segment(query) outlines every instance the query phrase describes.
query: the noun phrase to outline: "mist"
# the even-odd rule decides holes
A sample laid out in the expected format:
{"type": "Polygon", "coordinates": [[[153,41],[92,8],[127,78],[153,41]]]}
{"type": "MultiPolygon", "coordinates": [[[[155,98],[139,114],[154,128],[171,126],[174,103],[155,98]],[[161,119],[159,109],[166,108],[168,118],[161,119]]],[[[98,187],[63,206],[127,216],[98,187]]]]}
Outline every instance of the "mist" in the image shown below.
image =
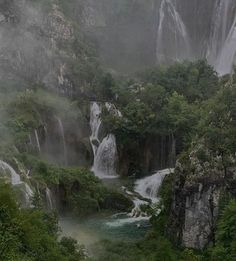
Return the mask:
{"type": "Polygon", "coordinates": [[[87,260],[101,261],[184,260],[234,260],[236,240],[234,233],[236,229],[236,61],[236,0],[0,0],[0,260],[58,261],[87,260]]]}

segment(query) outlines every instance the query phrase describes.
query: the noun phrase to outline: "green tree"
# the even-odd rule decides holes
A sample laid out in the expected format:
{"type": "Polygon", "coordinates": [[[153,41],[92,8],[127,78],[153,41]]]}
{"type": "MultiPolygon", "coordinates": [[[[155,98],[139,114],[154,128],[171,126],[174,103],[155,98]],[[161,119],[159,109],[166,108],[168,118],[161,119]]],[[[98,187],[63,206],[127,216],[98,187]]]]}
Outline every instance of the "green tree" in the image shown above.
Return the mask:
{"type": "Polygon", "coordinates": [[[217,261],[224,260],[228,261],[235,260],[236,258],[236,200],[231,200],[227,206],[225,208],[220,218],[217,226],[216,235],[216,243],[214,247],[212,248],[211,253],[211,260],[215,260],[217,261]]]}

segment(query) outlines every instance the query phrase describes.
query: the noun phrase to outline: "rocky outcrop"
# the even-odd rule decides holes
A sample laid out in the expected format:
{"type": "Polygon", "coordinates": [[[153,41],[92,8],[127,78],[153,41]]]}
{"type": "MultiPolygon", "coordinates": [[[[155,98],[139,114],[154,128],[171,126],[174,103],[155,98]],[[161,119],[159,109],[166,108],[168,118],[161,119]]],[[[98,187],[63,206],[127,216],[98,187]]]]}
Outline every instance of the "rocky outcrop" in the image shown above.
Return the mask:
{"type": "MultiPolygon", "coordinates": [[[[72,46],[75,41],[75,35],[74,24],[64,15],[63,10],[58,4],[52,4],[58,1],[44,1],[41,3],[36,1],[14,0],[9,1],[0,1],[0,36],[1,40],[0,47],[0,82],[14,88],[16,83],[24,88],[29,88],[33,85],[42,85],[49,89],[55,90],[67,96],[73,96],[75,87],[71,75],[71,64],[80,61],[82,56],[86,59],[86,56],[83,50],[79,50],[81,57],[77,57],[72,46]]],[[[77,50],[80,47],[76,46],[77,50]]],[[[81,87],[77,86],[78,90],[81,87]]]]}
{"type": "MultiPolygon", "coordinates": [[[[197,145],[195,149],[188,155],[187,159],[177,162],[175,172],[175,179],[173,193],[173,200],[168,231],[168,233],[176,238],[176,243],[179,243],[185,247],[203,250],[208,245],[214,243],[214,233],[220,209],[220,204],[222,197],[226,194],[235,194],[236,185],[236,168],[225,168],[222,157],[213,154],[201,145],[197,145]]],[[[233,165],[234,163],[233,157],[231,158],[233,165]]]]}
{"type": "Polygon", "coordinates": [[[219,203],[221,192],[221,188],[217,188],[216,186],[211,186],[203,190],[202,184],[200,182],[199,187],[199,192],[194,193],[186,197],[185,208],[185,220],[182,232],[182,242],[185,247],[197,249],[203,249],[209,242],[214,240],[213,235],[215,224],[219,211],[219,203]]]}

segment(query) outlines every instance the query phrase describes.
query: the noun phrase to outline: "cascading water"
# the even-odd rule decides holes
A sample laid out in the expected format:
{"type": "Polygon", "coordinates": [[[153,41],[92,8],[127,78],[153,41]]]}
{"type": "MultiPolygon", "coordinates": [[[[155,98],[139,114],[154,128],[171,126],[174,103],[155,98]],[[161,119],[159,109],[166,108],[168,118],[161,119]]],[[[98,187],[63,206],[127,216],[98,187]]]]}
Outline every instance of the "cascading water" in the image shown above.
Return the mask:
{"type": "Polygon", "coordinates": [[[236,28],[236,0],[209,0],[208,4],[201,0],[192,0],[192,4],[190,5],[187,0],[180,1],[172,0],[160,0],[158,5],[158,18],[156,44],[156,60],[158,64],[172,63],[177,61],[207,58],[208,62],[213,65],[216,71],[221,75],[229,73],[232,71],[233,64],[236,59],[236,28]],[[205,23],[203,28],[202,24],[197,22],[203,18],[205,23]],[[208,17],[204,17],[207,13],[208,17]],[[192,16],[194,18],[190,20],[192,16]]]}
{"type": "Polygon", "coordinates": [[[34,130],[36,142],[39,154],[41,152],[41,148],[40,144],[37,130],[36,129],[34,130]]]}
{"type": "Polygon", "coordinates": [[[58,123],[60,135],[62,140],[63,148],[64,159],[64,163],[66,166],[68,162],[67,159],[67,150],[66,146],[65,137],[64,127],[62,123],[61,118],[57,117],[55,117],[58,123]]]}
{"type": "Polygon", "coordinates": [[[157,171],[154,175],[146,177],[137,181],[136,181],[134,190],[144,198],[149,199],[150,199],[152,203],[154,203],[158,202],[159,198],[157,196],[159,189],[166,175],[167,175],[173,172],[175,170],[173,169],[165,169],[163,170],[157,171]]]}
{"type": "Polygon", "coordinates": [[[232,69],[236,54],[236,16],[235,19],[231,28],[228,36],[224,44],[221,52],[217,60],[216,66],[215,67],[217,72],[221,75],[228,74],[226,73],[231,73],[232,69]]]}
{"type": "Polygon", "coordinates": [[[93,168],[92,169],[97,176],[102,177],[107,177],[116,176],[115,165],[117,154],[116,140],[114,135],[112,134],[108,134],[103,140],[99,146],[95,155],[93,168]]]}
{"type": "Polygon", "coordinates": [[[47,204],[48,207],[51,211],[54,207],[54,206],[52,194],[49,188],[47,187],[45,191],[47,204]]]}
{"type": "MultiPolygon", "coordinates": [[[[115,219],[106,223],[109,227],[116,227],[123,226],[127,224],[142,222],[147,222],[150,218],[147,213],[143,212],[140,205],[149,205],[154,208],[154,204],[159,202],[158,193],[164,179],[168,174],[173,173],[174,169],[165,169],[156,172],[155,174],[136,181],[134,188],[134,192],[129,191],[126,187],[122,187],[122,189],[127,196],[133,201],[134,207],[130,213],[120,213],[115,215],[116,217],[115,219]]],[[[159,208],[155,210],[157,216],[160,212],[159,208]]]]}
{"type": "Polygon", "coordinates": [[[212,64],[214,64],[217,56],[225,41],[227,37],[228,30],[227,29],[227,16],[229,9],[230,8],[231,8],[229,0],[225,0],[223,1],[216,1],[214,9],[214,12],[212,26],[211,31],[212,37],[211,35],[210,43],[208,49],[208,55],[207,53],[208,61],[212,64]]]}
{"type": "Polygon", "coordinates": [[[90,111],[90,125],[91,131],[90,142],[93,150],[94,158],[95,156],[97,151],[98,145],[99,147],[100,142],[99,138],[98,138],[100,126],[101,126],[101,120],[100,118],[102,110],[100,106],[96,102],[92,102],[91,104],[90,111]]]}
{"type": "Polygon", "coordinates": [[[149,204],[148,201],[142,200],[144,199],[148,199],[151,203],[151,204],[160,202],[159,201],[159,199],[157,195],[159,190],[166,175],[173,173],[174,169],[166,169],[158,171],[156,173],[152,175],[136,181],[135,184],[134,191],[139,194],[143,199],[142,199],[135,197],[133,201],[134,201],[134,205],[135,205],[130,215],[134,217],[136,217],[142,215],[142,210],[141,212],[140,206],[144,204],[146,205],[149,204]]]}
{"type": "MultiPolygon", "coordinates": [[[[101,178],[110,178],[116,176],[115,165],[117,156],[117,152],[116,141],[114,134],[108,134],[100,143],[99,136],[99,131],[102,123],[101,118],[102,107],[96,102],[92,102],[90,109],[90,122],[91,132],[90,141],[93,151],[94,157],[94,161],[92,171],[94,171],[95,175],[101,178]]],[[[111,103],[106,103],[105,105],[109,112],[112,107],[111,103]]],[[[120,113],[116,112],[118,116],[118,114],[120,113]]]]}
{"type": "Polygon", "coordinates": [[[235,56],[236,50],[235,38],[236,34],[235,26],[236,26],[235,10],[236,5],[234,0],[219,0],[221,1],[216,1],[212,21],[211,36],[210,43],[208,48],[207,57],[209,63],[213,65],[218,73],[221,75],[231,72],[235,56]]]}
{"type": "Polygon", "coordinates": [[[28,184],[22,181],[21,180],[20,176],[10,165],[5,162],[1,160],[0,161],[0,170],[1,168],[4,172],[3,174],[7,176],[10,175],[11,179],[11,183],[14,187],[15,186],[23,184],[24,186],[24,193],[25,197],[26,205],[30,206],[30,201],[33,195],[33,191],[31,189],[28,184]]]}
{"type": "Polygon", "coordinates": [[[0,161],[0,167],[4,172],[7,175],[9,173],[11,177],[11,184],[13,185],[17,185],[22,183],[20,177],[10,165],[5,162],[1,160],[0,161]]]}
{"type": "Polygon", "coordinates": [[[158,64],[163,63],[177,61],[181,61],[185,59],[190,58],[190,47],[189,38],[187,32],[186,27],[182,19],[175,6],[174,1],[170,0],[162,0],[160,7],[158,11],[158,17],[159,17],[157,33],[156,50],[156,58],[158,64]]]}

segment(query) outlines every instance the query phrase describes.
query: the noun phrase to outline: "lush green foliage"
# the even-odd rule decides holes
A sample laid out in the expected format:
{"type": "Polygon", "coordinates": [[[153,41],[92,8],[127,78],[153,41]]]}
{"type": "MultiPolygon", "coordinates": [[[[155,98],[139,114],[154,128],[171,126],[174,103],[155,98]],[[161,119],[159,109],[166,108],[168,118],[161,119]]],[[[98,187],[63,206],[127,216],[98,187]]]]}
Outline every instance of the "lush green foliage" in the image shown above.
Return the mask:
{"type": "Polygon", "coordinates": [[[179,137],[184,134],[186,136],[191,132],[198,122],[198,118],[200,102],[212,96],[218,89],[218,79],[212,68],[203,61],[193,63],[186,63],[173,65],[164,69],[158,68],[142,75],[140,82],[130,82],[126,83],[125,87],[111,85],[112,91],[118,95],[117,103],[124,117],[118,121],[117,119],[112,122],[113,128],[121,129],[125,134],[134,134],[135,138],[138,136],[143,137],[157,133],[166,135],[173,134],[179,137]],[[194,99],[189,99],[189,92],[192,88],[197,94],[194,99]]]}
{"type": "MultiPolygon", "coordinates": [[[[115,117],[109,114],[104,113],[104,121],[108,129],[113,131],[116,135],[120,151],[125,152],[130,158],[136,174],[142,167],[140,158],[145,157],[137,151],[144,150],[150,140],[165,139],[171,140],[173,144],[177,141],[176,146],[171,145],[174,150],[171,157],[175,157],[174,153],[179,153],[189,146],[192,140],[197,133],[203,104],[208,104],[208,99],[218,91],[220,86],[218,78],[212,67],[211,67],[204,61],[197,62],[192,62],[178,63],[169,67],[152,69],[141,74],[138,79],[126,81],[116,84],[110,84],[110,94],[106,98],[111,98],[111,93],[113,93],[113,99],[117,106],[121,111],[123,117],[115,117]]],[[[168,149],[169,144],[163,144],[168,149]]]]}
{"type": "MultiPolygon", "coordinates": [[[[96,56],[78,63],[80,52],[80,45],[84,48],[82,52],[89,56],[90,51],[81,43],[72,42],[77,48],[73,47],[76,52],[77,60],[70,64],[70,77],[77,81],[86,89],[83,94],[79,91],[74,91],[79,101],[87,102],[93,92],[95,98],[112,101],[122,113],[122,117],[113,116],[104,109],[103,114],[103,119],[107,129],[116,134],[120,153],[126,151],[133,169],[143,174],[143,167],[140,162],[141,152],[150,139],[169,136],[174,140],[178,141],[176,148],[177,153],[186,152],[181,155],[187,158],[192,141],[198,142],[200,138],[206,148],[215,156],[222,156],[225,168],[233,165],[232,156],[235,152],[236,144],[235,134],[236,130],[236,91],[235,82],[226,78],[220,81],[211,67],[204,61],[189,63],[178,64],[168,67],[154,69],[143,74],[134,80],[117,81],[109,74],[104,74],[96,64],[96,56]]],[[[16,160],[29,170],[32,183],[37,182],[41,189],[58,187],[60,191],[61,210],[73,211],[76,215],[83,216],[94,213],[102,209],[113,209],[126,210],[132,205],[121,194],[108,190],[88,169],[59,167],[41,160],[35,151],[30,151],[27,145],[29,133],[41,127],[51,118],[58,116],[64,119],[69,118],[77,122],[78,116],[86,121],[76,103],[59,96],[34,87],[33,90],[28,90],[12,95],[1,94],[0,117],[1,115],[0,132],[3,138],[0,143],[0,156],[16,164],[16,160]]],[[[82,251],[73,240],[64,238],[58,243],[56,221],[52,215],[42,211],[41,203],[35,198],[34,202],[37,208],[27,210],[19,209],[11,191],[7,186],[2,186],[0,193],[1,214],[0,253],[0,259],[7,260],[80,260],[82,251]]],[[[164,238],[172,199],[172,192],[173,176],[169,176],[165,181],[160,193],[162,211],[158,218],[153,215],[152,220],[153,230],[144,241],[134,244],[104,242],[99,251],[97,260],[201,260],[192,250],[176,250],[168,240],[164,238]]],[[[235,254],[234,220],[235,212],[235,203],[233,200],[225,209],[219,221],[216,233],[216,244],[208,253],[208,258],[215,260],[235,260],[235,254]]],[[[198,149],[198,158],[204,162],[208,159],[204,150],[198,149]]],[[[63,46],[69,50],[72,46],[63,46]]]]}
{"type": "Polygon", "coordinates": [[[161,67],[156,69],[152,69],[143,75],[142,76],[144,82],[164,86],[167,92],[171,93],[175,91],[181,95],[184,95],[189,101],[202,100],[207,99],[214,95],[218,88],[218,78],[216,73],[212,67],[204,60],[202,60],[195,62],[190,62],[178,63],[172,66],[165,67],[161,67]]]}
{"type": "Polygon", "coordinates": [[[42,210],[37,208],[27,209],[20,209],[17,204],[13,193],[10,187],[4,184],[0,184],[0,259],[7,261],[19,261],[23,260],[32,261],[46,261],[44,260],[52,261],[57,260],[64,261],[83,260],[84,256],[82,249],[78,246],[76,241],[68,238],[62,238],[60,242],[58,242],[58,233],[57,220],[53,214],[43,212],[42,210]]]}
{"type": "Polygon", "coordinates": [[[236,143],[235,135],[236,125],[235,118],[236,120],[236,86],[233,84],[227,84],[223,86],[217,94],[205,104],[205,107],[203,111],[202,119],[199,130],[201,135],[205,138],[208,147],[214,151],[218,151],[220,153],[235,153],[236,143]]]}
{"type": "Polygon", "coordinates": [[[34,130],[44,126],[46,122],[54,120],[57,117],[69,119],[73,122],[79,119],[83,122],[83,118],[77,104],[67,99],[39,88],[34,90],[27,90],[10,94],[0,93],[0,99],[2,100],[0,116],[1,122],[0,133],[3,138],[0,143],[0,152],[3,158],[7,148],[14,146],[22,152],[28,151],[27,143],[29,143],[29,136],[34,130]],[[4,148],[1,150],[1,145],[4,148]]]}
{"type": "Polygon", "coordinates": [[[79,216],[85,216],[100,211],[100,209],[112,209],[124,211],[132,207],[132,202],[121,194],[105,187],[102,183],[100,179],[95,176],[92,172],[84,168],[76,167],[78,168],[63,167],[59,167],[45,162],[27,154],[18,155],[20,161],[23,162],[25,167],[31,170],[31,179],[37,182],[42,187],[48,187],[54,189],[58,187],[60,191],[61,211],[70,211],[79,216]]]}
{"type": "Polygon", "coordinates": [[[224,260],[228,261],[235,260],[236,258],[236,200],[231,200],[228,205],[224,209],[222,214],[219,219],[216,232],[216,239],[215,246],[211,249],[210,250],[210,256],[211,260],[215,260],[217,261],[224,260]]]}

